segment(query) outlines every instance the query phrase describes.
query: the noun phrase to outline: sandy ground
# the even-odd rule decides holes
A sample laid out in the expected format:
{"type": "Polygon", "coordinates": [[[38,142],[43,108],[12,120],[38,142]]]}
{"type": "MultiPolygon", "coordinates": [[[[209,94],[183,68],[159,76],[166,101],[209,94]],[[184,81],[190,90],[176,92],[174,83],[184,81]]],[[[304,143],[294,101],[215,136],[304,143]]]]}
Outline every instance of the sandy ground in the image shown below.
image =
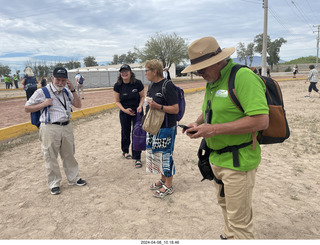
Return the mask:
{"type": "MultiPolygon", "coordinates": [[[[87,119],[81,119],[74,122],[76,154],[80,167],[80,176],[88,181],[88,185],[83,187],[68,186],[64,175],[61,187],[62,193],[56,196],[51,195],[46,184],[44,163],[40,149],[40,143],[36,136],[28,142],[19,144],[2,152],[0,158],[0,239],[78,239],[181,240],[211,240],[218,239],[223,227],[223,218],[216,201],[214,183],[209,181],[200,182],[201,178],[197,165],[197,151],[200,140],[191,140],[179,130],[176,141],[174,156],[176,167],[176,174],[174,178],[175,193],[162,200],[153,197],[148,185],[158,179],[159,175],[153,175],[145,173],[145,153],[142,154],[143,168],[135,170],[133,161],[124,159],[121,155],[120,144],[120,129],[118,110],[114,109],[87,119]]],[[[320,180],[319,155],[320,151],[319,126],[320,117],[318,112],[320,100],[314,91],[310,99],[303,98],[308,88],[303,81],[280,82],[283,91],[288,120],[291,128],[291,136],[285,143],[267,146],[263,146],[261,165],[258,169],[253,201],[254,209],[255,235],[257,239],[320,239],[320,217],[319,194],[320,180]]],[[[204,91],[186,95],[187,106],[186,113],[181,123],[188,123],[195,120],[200,112],[204,91]]],[[[26,136],[8,143],[24,142],[26,136]]]]}

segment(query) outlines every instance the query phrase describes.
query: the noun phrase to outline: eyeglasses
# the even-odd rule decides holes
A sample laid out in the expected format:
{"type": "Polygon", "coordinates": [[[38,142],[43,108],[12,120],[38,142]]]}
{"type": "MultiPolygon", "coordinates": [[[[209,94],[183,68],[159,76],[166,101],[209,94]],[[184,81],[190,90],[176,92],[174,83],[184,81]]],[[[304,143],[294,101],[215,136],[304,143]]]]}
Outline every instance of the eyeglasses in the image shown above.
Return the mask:
{"type": "Polygon", "coordinates": [[[121,69],[120,73],[128,73],[130,71],[128,70],[124,70],[126,69],[122,70],[121,69]]]}
{"type": "Polygon", "coordinates": [[[206,68],[199,70],[197,72],[198,75],[202,75],[206,72],[205,71],[206,68]]]}
{"type": "Polygon", "coordinates": [[[149,71],[153,70],[151,69],[146,69],[145,72],[146,73],[149,71]]]}

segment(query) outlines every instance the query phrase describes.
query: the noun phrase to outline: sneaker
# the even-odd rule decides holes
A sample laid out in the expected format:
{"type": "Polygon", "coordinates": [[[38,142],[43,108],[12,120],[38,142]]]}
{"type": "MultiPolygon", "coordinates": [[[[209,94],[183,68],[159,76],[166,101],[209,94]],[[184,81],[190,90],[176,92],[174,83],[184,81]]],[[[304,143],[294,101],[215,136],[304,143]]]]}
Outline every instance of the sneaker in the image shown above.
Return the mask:
{"type": "Polygon", "coordinates": [[[220,235],[220,239],[223,240],[227,240],[227,238],[222,235],[220,235]]]}
{"type": "Polygon", "coordinates": [[[56,195],[60,194],[60,187],[55,187],[50,190],[52,195],[56,195]]]}
{"type": "Polygon", "coordinates": [[[87,184],[88,183],[84,180],[83,180],[80,178],[76,183],[77,186],[83,186],[87,184]]]}
{"type": "Polygon", "coordinates": [[[70,183],[70,182],[67,184],[72,185],[83,186],[87,184],[88,183],[84,180],[82,180],[81,178],[76,182],[70,183]]]}
{"type": "Polygon", "coordinates": [[[310,96],[308,95],[306,95],[305,98],[310,98],[310,96]]]}

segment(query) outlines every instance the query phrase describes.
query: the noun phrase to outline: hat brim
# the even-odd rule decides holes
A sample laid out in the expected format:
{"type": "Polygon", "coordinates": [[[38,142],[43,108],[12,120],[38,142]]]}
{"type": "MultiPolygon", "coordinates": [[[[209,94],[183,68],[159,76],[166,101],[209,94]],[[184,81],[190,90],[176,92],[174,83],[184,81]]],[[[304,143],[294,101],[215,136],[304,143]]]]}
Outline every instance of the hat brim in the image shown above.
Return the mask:
{"type": "Polygon", "coordinates": [[[231,55],[235,52],[235,47],[230,47],[232,48],[226,48],[222,50],[222,52],[210,58],[196,64],[192,64],[187,67],[183,70],[182,69],[181,73],[187,73],[203,69],[210,66],[215,64],[225,59],[231,55]]]}
{"type": "Polygon", "coordinates": [[[56,74],[58,75],[54,75],[54,77],[59,78],[57,77],[68,78],[68,76],[62,75],[56,74]]]}
{"type": "Polygon", "coordinates": [[[118,71],[121,72],[123,70],[131,71],[131,69],[123,68],[118,71]]]}

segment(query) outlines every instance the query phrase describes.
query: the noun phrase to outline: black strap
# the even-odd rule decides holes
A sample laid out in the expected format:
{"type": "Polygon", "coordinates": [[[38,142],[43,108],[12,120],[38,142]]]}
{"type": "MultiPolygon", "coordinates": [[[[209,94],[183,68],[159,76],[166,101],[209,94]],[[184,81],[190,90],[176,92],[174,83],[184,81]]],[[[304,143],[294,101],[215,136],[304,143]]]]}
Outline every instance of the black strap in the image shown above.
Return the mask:
{"type": "Polygon", "coordinates": [[[236,74],[239,69],[243,67],[247,67],[247,66],[236,64],[238,65],[233,66],[231,70],[228,82],[228,91],[231,99],[236,106],[243,112],[245,112],[244,111],[235,93],[235,80],[236,74]]]}
{"type": "Polygon", "coordinates": [[[252,141],[238,145],[228,146],[219,150],[211,150],[213,151],[220,155],[221,154],[228,152],[232,152],[233,156],[233,166],[236,167],[240,167],[239,158],[239,154],[238,150],[247,146],[251,145],[253,142],[252,141]]]}
{"type": "Polygon", "coordinates": [[[216,177],[213,173],[213,178],[217,184],[218,184],[222,185],[220,193],[220,197],[225,197],[224,188],[224,184],[222,180],[216,178],[216,177]]]}

